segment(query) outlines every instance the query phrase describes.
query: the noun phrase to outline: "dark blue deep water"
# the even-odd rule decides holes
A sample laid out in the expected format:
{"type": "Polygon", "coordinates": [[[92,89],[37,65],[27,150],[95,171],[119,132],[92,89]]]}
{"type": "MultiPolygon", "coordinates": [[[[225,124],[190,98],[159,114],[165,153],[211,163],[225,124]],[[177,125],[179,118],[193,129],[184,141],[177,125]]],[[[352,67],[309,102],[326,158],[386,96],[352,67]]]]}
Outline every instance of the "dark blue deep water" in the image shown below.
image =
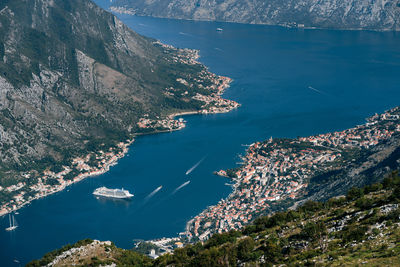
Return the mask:
{"type": "Polygon", "coordinates": [[[186,116],[187,126],[183,131],[139,137],[131,147],[128,156],[124,158],[105,175],[88,179],[70,187],[64,191],[37,201],[20,210],[16,218],[20,226],[13,234],[3,230],[8,225],[8,217],[0,218],[0,266],[17,266],[16,259],[23,263],[42,256],[46,252],[85,238],[112,240],[120,247],[131,248],[133,239],[149,239],[175,235],[183,230],[187,221],[208,206],[229,195],[230,187],[226,186],[227,180],[213,175],[213,171],[234,167],[238,160],[237,153],[244,153],[244,144],[272,137],[292,137],[309,135],[344,129],[363,123],[366,117],[400,104],[400,34],[391,32],[300,30],[264,26],[206,22],[182,21],[118,15],[121,19],[135,31],[178,47],[200,49],[201,61],[215,73],[231,77],[235,80],[224,96],[242,103],[242,108],[227,114],[186,116]],[[123,187],[136,194],[132,202],[99,201],[92,196],[92,191],[98,186],[123,187]],[[163,189],[145,204],[144,198],[161,184],[163,189]],[[204,161],[187,177],[184,172],[205,156],[204,161]],[[174,189],[188,180],[192,182],[172,196],[174,189]],[[216,32],[217,27],[224,28],[223,32],[216,32]]]}

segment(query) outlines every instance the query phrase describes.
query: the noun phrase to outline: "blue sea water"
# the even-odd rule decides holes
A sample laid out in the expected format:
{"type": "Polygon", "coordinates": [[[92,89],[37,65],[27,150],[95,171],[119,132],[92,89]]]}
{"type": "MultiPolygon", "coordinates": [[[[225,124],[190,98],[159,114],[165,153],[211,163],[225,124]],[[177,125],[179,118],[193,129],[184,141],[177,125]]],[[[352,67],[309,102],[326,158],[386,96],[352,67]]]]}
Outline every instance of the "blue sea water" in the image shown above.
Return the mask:
{"type": "MultiPolygon", "coordinates": [[[[133,239],[149,239],[172,236],[184,230],[186,222],[209,205],[214,204],[230,193],[230,188],[224,184],[229,180],[212,175],[214,171],[234,167],[239,160],[238,154],[243,153],[247,144],[273,137],[289,137],[304,136],[345,129],[363,123],[365,118],[400,104],[400,34],[391,32],[316,30],[301,30],[267,26],[209,22],[198,22],[117,15],[120,19],[135,31],[178,47],[200,49],[200,61],[209,67],[212,72],[230,77],[235,80],[223,96],[237,101],[243,106],[228,114],[186,116],[187,127],[180,131],[139,137],[130,148],[129,154],[107,173],[98,177],[89,178],[61,192],[39,200],[20,210],[16,216],[19,226],[14,233],[3,231],[8,224],[8,216],[0,218],[0,266],[16,266],[41,257],[44,253],[85,238],[111,240],[121,247],[131,248],[133,239]],[[98,186],[123,187],[136,194],[131,202],[98,200],[91,194],[98,186]],[[162,189],[146,202],[146,196],[162,184],[162,189]],[[201,163],[189,176],[184,173],[203,158],[201,163]],[[177,187],[190,180],[189,184],[173,194],[177,187]],[[222,28],[222,32],[215,31],[217,27],[222,28]]],[[[95,1],[105,7],[108,0],[95,1]]]]}

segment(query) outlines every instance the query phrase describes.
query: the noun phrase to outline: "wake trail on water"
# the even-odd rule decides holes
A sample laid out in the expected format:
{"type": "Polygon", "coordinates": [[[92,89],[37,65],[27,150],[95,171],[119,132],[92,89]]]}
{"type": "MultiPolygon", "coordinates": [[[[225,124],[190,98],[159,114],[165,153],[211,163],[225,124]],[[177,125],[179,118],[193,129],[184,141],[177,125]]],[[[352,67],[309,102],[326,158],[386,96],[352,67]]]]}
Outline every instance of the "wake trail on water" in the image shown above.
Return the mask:
{"type": "Polygon", "coordinates": [[[311,86],[308,86],[308,89],[312,90],[318,93],[326,96],[330,96],[330,95],[323,91],[317,89],[311,86]]]}
{"type": "Polygon", "coordinates": [[[199,36],[195,34],[192,34],[184,32],[178,32],[178,34],[184,36],[196,39],[203,40],[204,40],[204,37],[199,36]]]}
{"type": "Polygon", "coordinates": [[[196,164],[186,171],[186,175],[188,175],[193,171],[203,162],[206,157],[203,157],[201,160],[196,163],[196,164]]]}
{"type": "Polygon", "coordinates": [[[180,35],[189,36],[189,37],[193,37],[191,34],[183,32],[179,32],[180,35]]]}
{"type": "Polygon", "coordinates": [[[191,180],[187,181],[181,185],[176,188],[171,194],[172,195],[173,195],[181,189],[189,184],[191,181],[189,181],[191,180]]]}
{"type": "Polygon", "coordinates": [[[145,198],[145,202],[146,202],[151,198],[159,191],[162,189],[162,186],[160,186],[158,187],[147,196],[145,198]]]}

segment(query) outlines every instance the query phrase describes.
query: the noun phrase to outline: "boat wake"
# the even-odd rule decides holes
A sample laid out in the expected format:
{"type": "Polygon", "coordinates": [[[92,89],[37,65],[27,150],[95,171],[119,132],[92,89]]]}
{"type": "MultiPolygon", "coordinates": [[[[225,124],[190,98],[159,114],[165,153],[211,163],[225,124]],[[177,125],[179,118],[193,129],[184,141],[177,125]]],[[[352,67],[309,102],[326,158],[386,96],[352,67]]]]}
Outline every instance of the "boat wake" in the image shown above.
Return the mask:
{"type": "Polygon", "coordinates": [[[172,193],[171,195],[173,195],[181,189],[189,184],[191,181],[189,181],[191,180],[187,181],[181,185],[176,188],[172,193]]]}
{"type": "Polygon", "coordinates": [[[311,86],[308,86],[308,89],[312,90],[322,95],[328,96],[330,95],[326,93],[311,86]]]}
{"type": "Polygon", "coordinates": [[[15,219],[14,214],[9,214],[9,227],[5,228],[6,231],[14,231],[18,226],[18,225],[15,219]]]}
{"type": "Polygon", "coordinates": [[[192,35],[184,32],[179,32],[180,36],[181,35],[192,37],[192,35]]]}
{"type": "Polygon", "coordinates": [[[147,196],[145,198],[145,202],[146,202],[151,198],[159,191],[162,189],[162,186],[160,186],[158,187],[147,196]]]}
{"type": "Polygon", "coordinates": [[[206,157],[203,157],[201,160],[196,163],[196,164],[186,171],[186,175],[188,175],[193,171],[203,162],[206,157]]]}

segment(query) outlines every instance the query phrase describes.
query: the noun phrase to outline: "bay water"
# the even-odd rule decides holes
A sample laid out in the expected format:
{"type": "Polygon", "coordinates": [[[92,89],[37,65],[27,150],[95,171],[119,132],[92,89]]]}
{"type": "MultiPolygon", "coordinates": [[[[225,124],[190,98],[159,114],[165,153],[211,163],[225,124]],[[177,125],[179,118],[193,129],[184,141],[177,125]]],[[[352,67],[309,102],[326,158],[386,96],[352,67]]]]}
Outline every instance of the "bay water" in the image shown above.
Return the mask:
{"type": "MultiPolygon", "coordinates": [[[[0,217],[0,266],[17,266],[41,257],[47,252],[85,238],[113,241],[118,247],[131,248],[133,239],[150,239],[175,236],[185,230],[185,223],[208,206],[216,203],[230,193],[229,180],[213,175],[214,171],[235,167],[240,160],[238,155],[244,153],[247,144],[273,137],[290,137],[305,136],[350,128],[363,123],[367,117],[400,104],[400,33],[390,32],[320,30],[291,29],[269,26],[213,22],[200,22],[118,15],[121,20],[138,33],[155,38],[177,47],[200,49],[200,59],[212,72],[233,78],[233,83],[223,96],[237,101],[243,105],[238,109],[226,114],[184,116],[188,126],[181,131],[138,137],[131,147],[127,156],[122,159],[107,174],[90,178],[69,187],[64,191],[33,202],[14,216],[20,225],[13,233],[4,230],[8,225],[8,216],[0,217]],[[101,186],[127,189],[136,195],[131,201],[98,200],[92,194],[93,190],[101,186]],[[187,176],[187,171],[203,158],[204,160],[187,176]],[[149,198],[149,194],[161,185],[160,190],[149,198]],[[187,181],[191,182],[179,190],[174,190],[187,181]]],[[[98,4],[106,8],[109,2],[105,0],[96,0],[98,4]]]]}

